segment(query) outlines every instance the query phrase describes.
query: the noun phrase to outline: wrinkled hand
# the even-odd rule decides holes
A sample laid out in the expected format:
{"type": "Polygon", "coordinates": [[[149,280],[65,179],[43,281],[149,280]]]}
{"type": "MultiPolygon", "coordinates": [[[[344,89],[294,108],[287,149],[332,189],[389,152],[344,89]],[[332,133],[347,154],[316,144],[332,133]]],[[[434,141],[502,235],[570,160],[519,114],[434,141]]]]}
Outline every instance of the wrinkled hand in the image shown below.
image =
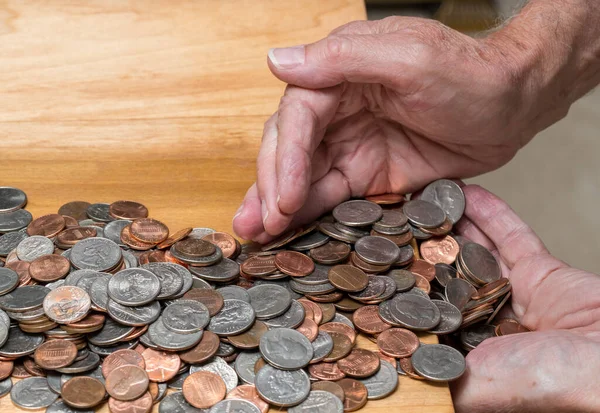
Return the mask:
{"type": "Polygon", "coordinates": [[[544,412],[600,412],[600,380],[597,375],[600,370],[600,276],[570,267],[550,254],[535,233],[503,201],[479,187],[470,185],[463,188],[467,199],[465,217],[458,223],[458,230],[463,235],[491,250],[501,265],[504,278],[508,277],[512,285],[512,311],[519,322],[535,332],[498,337],[486,340],[467,355],[467,370],[465,375],[453,385],[454,400],[458,412],[472,413],[485,412],[544,412]]]}
{"type": "Polygon", "coordinates": [[[234,220],[234,231],[243,238],[265,242],[290,226],[305,224],[349,197],[390,192],[408,193],[440,177],[469,177],[497,168],[511,159],[519,148],[532,138],[536,131],[530,130],[529,114],[522,104],[524,87],[518,87],[517,75],[510,70],[499,42],[492,39],[476,40],[431,20],[402,17],[394,17],[378,21],[350,23],[337,29],[326,38],[313,44],[269,51],[269,67],[278,78],[289,84],[276,113],[266,122],[259,156],[257,182],[249,190],[234,220]]]}

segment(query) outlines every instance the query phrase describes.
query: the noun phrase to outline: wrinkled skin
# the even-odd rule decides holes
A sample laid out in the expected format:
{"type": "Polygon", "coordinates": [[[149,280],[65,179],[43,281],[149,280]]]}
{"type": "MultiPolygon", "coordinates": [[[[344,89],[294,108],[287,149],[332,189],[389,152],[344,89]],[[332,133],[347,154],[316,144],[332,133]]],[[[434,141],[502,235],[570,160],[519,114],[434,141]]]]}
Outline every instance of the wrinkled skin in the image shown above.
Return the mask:
{"type": "Polygon", "coordinates": [[[288,86],[276,113],[266,122],[259,156],[257,182],[249,190],[234,220],[234,231],[243,238],[266,242],[290,226],[306,223],[348,198],[389,192],[409,193],[440,177],[469,177],[498,168],[512,158],[518,149],[532,138],[535,132],[527,121],[532,115],[521,93],[524,88],[514,87],[518,76],[497,64],[500,47],[489,39],[476,40],[433,21],[414,18],[389,18],[380,21],[351,23],[338,29],[323,40],[304,47],[304,64],[291,68],[269,61],[269,67],[278,78],[294,86],[288,86]]]}

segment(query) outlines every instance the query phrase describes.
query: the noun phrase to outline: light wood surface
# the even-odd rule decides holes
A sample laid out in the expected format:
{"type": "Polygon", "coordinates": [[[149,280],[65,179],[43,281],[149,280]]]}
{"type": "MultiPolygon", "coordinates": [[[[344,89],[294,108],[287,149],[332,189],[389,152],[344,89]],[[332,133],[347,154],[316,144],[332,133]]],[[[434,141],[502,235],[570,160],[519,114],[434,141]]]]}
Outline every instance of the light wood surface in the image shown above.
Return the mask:
{"type": "MultiPolygon", "coordinates": [[[[255,161],[264,120],[275,110],[284,87],[267,69],[266,56],[269,47],[290,45],[317,40],[342,23],[366,17],[363,3],[359,0],[249,1],[212,0],[198,1],[149,0],[131,1],[13,1],[0,2],[0,184],[22,188],[30,198],[27,208],[36,216],[56,211],[66,201],[110,202],[120,199],[138,200],[148,206],[152,216],[166,222],[173,231],[186,226],[208,226],[231,232],[231,218],[255,176],[255,161]]],[[[368,403],[364,413],[397,411],[431,413],[453,411],[448,387],[403,378],[394,396],[368,403]]],[[[8,396],[0,399],[0,412],[18,411],[8,396]]],[[[436,338],[423,337],[427,343],[436,338]]]]}

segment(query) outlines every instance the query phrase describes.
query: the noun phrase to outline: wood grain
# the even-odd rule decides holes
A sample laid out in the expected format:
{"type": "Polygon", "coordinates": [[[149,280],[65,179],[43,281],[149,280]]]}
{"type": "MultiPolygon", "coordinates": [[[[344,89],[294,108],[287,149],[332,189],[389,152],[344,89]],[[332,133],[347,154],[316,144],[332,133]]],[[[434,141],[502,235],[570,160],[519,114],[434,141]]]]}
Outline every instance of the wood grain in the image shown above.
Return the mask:
{"type": "MultiPolygon", "coordinates": [[[[366,17],[363,3],[358,0],[305,0],[301,2],[212,0],[184,1],[163,0],[36,1],[0,1],[0,184],[21,187],[29,196],[28,210],[35,216],[56,211],[66,201],[111,202],[120,199],[138,200],[148,206],[152,216],[166,222],[173,231],[186,226],[208,226],[231,232],[231,218],[255,176],[255,162],[264,121],[275,109],[285,86],[271,75],[266,64],[267,48],[316,41],[341,24],[366,17]]],[[[453,412],[448,387],[402,378],[400,387],[392,397],[367,403],[364,413],[373,413],[399,409],[412,412],[453,412]]],[[[17,412],[7,396],[0,400],[1,412],[17,412]]],[[[424,342],[433,342],[435,337],[426,336],[424,342]]]]}

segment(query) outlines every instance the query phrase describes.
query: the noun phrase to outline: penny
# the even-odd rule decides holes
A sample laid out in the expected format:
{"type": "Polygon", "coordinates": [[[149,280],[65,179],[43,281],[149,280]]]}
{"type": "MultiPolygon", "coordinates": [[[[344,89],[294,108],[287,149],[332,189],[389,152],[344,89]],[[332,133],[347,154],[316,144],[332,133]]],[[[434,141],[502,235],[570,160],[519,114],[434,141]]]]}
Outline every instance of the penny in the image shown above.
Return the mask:
{"type": "Polygon", "coordinates": [[[311,391],[315,391],[318,390],[322,391],[326,391],[336,396],[339,400],[343,402],[345,396],[343,390],[340,385],[332,381],[316,381],[311,383],[311,391]]]}
{"type": "Polygon", "coordinates": [[[370,281],[368,277],[361,269],[348,265],[336,265],[329,270],[328,276],[330,283],[340,290],[348,292],[357,292],[365,289],[370,281]]]}
{"type": "Polygon", "coordinates": [[[184,239],[173,244],[171,249],[174,250],[184,257],[189,259],[209,257],[216,252],[217,248],[215,245],[210,242],[205,240],[188,237],[184,239]]]}
{"type": "Polygon", "coordinates": [[[344,392],[345,398],[343,403],[345,412],[349,412],[358,410],[362,408],[367,402],[367,396],[368,394],[367,389],[364,384],[357,380],[349,378],[344,378],[337,382],[342,388],[344,392]]]}
{"type": "Polygon", "coordinates": [[[125,400],[123,401],[133,400],[141,396],[147,391],[149,380],[146,371],[140,367],[133,365],[123,365],[112,370],[106,378],[106,392],[112,397],[118,400],[125,400]]]}
{"type": "Polygon", "coordinates": [[[304,308],[307,318],[311,318],[316,324],[320,324],[322,321],[323,313],[319,305],[305,298],[298,299],[298,301],[304,308]]]}
{"type": "Polygon", "coordinates": [[[529,332],[530,330],[519,323],[515,320],[504,320],[498,324],[495,329],[495,332],[497,336],[529,332]]]}
{"type": "Polygon", "coordinates": [[[418,348],[412,356],[411,360],[414,370],[420,375],[429,380],[436,381],[450,381],[458,379],[466,371],[466,362],[464,356],[457,350],[451,347],[441,344],[428,344],[418,348]]]}
{"type": "Polygon", "coordinates": [[[253,349],[258,347],[262,336],[269,331],[269,327],[266,324],[259,320],[257,320],[250,329],[245,332],[241,334],[229,337],[230,343],[236,347],[243,349],[253,349]]]}
{"type": "Polygon", "coordinates": [[[403,206],[403,211],[412,225],[425,228],[433,228],[438,227],[443,224],[443,223],[446,218],[446,213],[440,207],[433,203],[422,200],[413,200],[406,202],[403,206]]]}
{"type": "Polygon", "coordinates": [[[350,377],[363,378],[368,377],[376,373],[380,367],[380,359],[374,352],[360,348],[355,348],[345,357],[337,361],[338,366],[340,370],[350,377]]]}
{"type": "Polygon", "coordinates": [[[87,238],[96,237],[97,231],[95,227],[91,227],[73,226],[75,227],[68,228],[60,232],[56,237],[56,242],[57,246],[66,247],[70,247],[74,245],[78,242],[82,240],[87,238]]]}
{"type": "Polygon", "coordinates": [[[121,229],[120,238],[121,242],[134,250],[141,251],[145,251],[153,248],[155,244],[151,243],[143,242],[133,237],[131,233],[131,224],[125,226],[121,229]]]}
{"type": "Polygon", "coordinates": [[[109,207],[109,213],[113,218],[118,219],[134,220],[135,219],[146,218],[148,215],[148,209],[143,205],[139,203],[132,201],[121,200],[112,203],[109,207]]]}
{"type": "Polygon", "coordinates": [[[380,265],[388,265],[392,264],[398,260],[400,252],[396,244],[386,238],[375,236],[364,236],[355,243],[355,252],[361,259],[371,264],[380,265]]]}
{"type": "Polygon", "coordinates": [[[20,408],[29,409],[41,409],[49,406],[58,398],[58,394],[54,393],[49,387],[46,378],[42,377],[30,377],[17,382],[13,386],[10,393],[12,402],[20,408]]]}
{"type": "Polygon", "coordinates": [[[476,290],[471,284],[464,280],[457,278],[448,281],[445,290],[445,294],[447,301],[456,306],[460,310],[462,311],[473,295],[476,294],[476,290]]]}
{"type": "Polygon", "coordinates": [[[192,233],[192,228],[188,227],[180,230],[171,235],[165,240],[160,243],[156,246],[159,249],[163,249],[171,247],[171,246],[177,242],[182,240],[192,233]]]}
{"type": "Polygon", "coordinates": [[[345,260],[349,255],[351,251],[351,247],[347,244],[339,241],[330,241],[325,244],[316,248],[310,249],[310,255],[312,259],[319,263],[324,264],[335,264],[345,260]]]}
{"type": "Polygon", "coordinates": [[[385,193],[387,194],[372,195],[365,198],[368,201],[376,203],[380,205],[391,205],[403,202],[405,200],[404,195],[392,193],[385,193]]]}
{"type": "Polygon", "coordinates": [[[17,210],[25,206],[27,202],[27,198],[25,193],[21,190],[16,188],[10,187],[0,187],[0,213],[6,213],[17,210]]]}
{"type": "Polygon", "coordinates": [[[277,268],[284,273],[293,277],[303,277],[309,275],[314,269],[314,262],[308,257],[301,253],[293,251],[282,251],[275,255],[274,263],[277,268]]]}
{"type": "Polygon", "coordinates": [[[509,284],[509,280],[503,276],[502,278],[487,284],[477,290],[475,294],[471,298],[475,300],[484,298],[493,294],[509,284]]]}
{"type": "Polygon", "coordinates": [[[465,197],[463,192],[459,185],[450,180],[444,179],[439,179],[426,186],[421,195],[421,199],[438,205],[446,214],[450,220],[454,223],[458,222],[463,215],[465,208],[465,197]]]}
{"type": "Polygon", "coordinates": [[[172,379],[178,373],[181,363],[179,355],[163,351],[159,351],[152,349],[147,349],[142,352],[146,372],[150,381],[162,383],[172,379]]]}
{"type": "Polygon", "coordinates": [[[391,328],[378,335],[377,342],[378,348],[382,353],[395,358],[401,358],[410,357],[419,346],[420,344],[418,337],[411,331],[401,328],[391,328]]]}
{"type": "Polygon", "coordinates": [[[312,364],[308,367],[308,371],[312,378],[325,381],[336,381],[341,379],[345,377],[345,375],[339,368],[335,362],[320,362],[322,363],[312,364]]]}
{"type": "Polygon", "coordinates": [[[378,205],[372,202],[364,200],[354,200],[350,201],[347,201],[335,207],[332,213],[335,219],[342,224],[353,227],[369,225],[379,220],[382,215],[382,208],[378,205]]]}
{"type": "Polygon", "coordinates": [[[383,321],[379,315],[378,306],[372,305],[365,306],[355,311],[353,319],[356,328],[368,334],[378,334],[392,327],[390,325],[383,321]]]}
{"type": "Polygon", "coordinates": [[[111,397],[108,401],[108,405],[110,413],[150,413],[152,409],[153,404],[153,400],[151,395],[148,391],[140,397],[134,400],[128,401],[122,401],[111,397]]]}
{"type": "Polygon", "coordinates": [[[432,264],[424,260],[417,259],[412,263],[408,269],[414,274],[418,274],[422,276],[429,282],[433,281],[435,277],[435,266],[432,264]]]}
{"type": "Polygon", "coordinates": [[[266,413],[269,409],[269,404],[263,401],[260,397],[254,385],[247,384],[238,386],[231,391],[227,394],[226,399],[239,399],[247,401],[251,403],[257,407],[261,413],[266,413]]]}
{"type": "Polygon", "coordinates": [[[91,204],[87,202],[83,201],[73,201],[65,204],[61,206],[58,210],[58,214],[75,218],[78,221],[80,221],[88,218],[86,211],[91,204]]]}
{"type": "Polygon", "coordinates": [[[260,351],[264,359],[272,365],[278,368],[288,370],[293,370],[302,368],[309,364],[313,356],[313,349],[310,341],[301,333],[295,330],[284,328],[277,328],[264,333],[260,340],[260,351]]]}
{"type": "Polygon", "coordinates": [[[141,218],[134,220],[130,227],[130,232],[133,237],[138,240],[145,243],[158,244],[164,241],[168,238],[169,231],[167,226],[160,221],[150,218],[141,218]]]}
{"type": "Polygon", "coordinates": [[[307,374],[304,370],[296,370],[288,371],[278,369],[269,365],[265,365],[256,375],[256,388],[258,392],[263,399],[276,406],[288,407],[298,404],[308,397],[310,390],[310,381],[307,374]]]}
{"type": "Polygon", "coordinates": [[[360,381],[367,389],[367,396],[368,400],[373,400],[385,398],[394,392],[398,385],[398,375],[396,367],[396,361],[392,364],[384,360],[381,360],[381,366],[377,373],[368,378],[362,379],[360,381]]]}
{"type": "Polygon", "coordinates": [[[442,238],[433,238],[422,243],[420,247],[420,251],[423,259],[431,264],[439,264],[437,263],[451,264],[455,261],[459,251],[459,245],[451,236],[446,236],[442,238]]]}
{"type": "Polygon", "coordinates": [[[212,361],[209,362],[202,365],[195,365],[191,366],[189,371],[192,374],[198,371],[209,371],[214,373],[218,375],[222,378],[225,383],[228,392],[234,389],[237,385],[239,380],[237,375],[234,369],[230,366],[229,366],[225,360],[219,357],[214,357],[212,361]]]}
{"type": "Polygon", "coordinates": [[[46,372],[30,358],[27,358],[23,360],[23,366],[27,372],[31,374],[33,376],[44,377],[46,376],[46,372]]]}
{"type": "Polygon", "coordinates": [[[211,289],[207,289],[193,288],[184,294],[183,298],[186,300],[192,300],[197,301],[205,305],[208,310],[211,317],[214,317],[222,308],[224,304],[223,296],[217,291],[211,289]]]}
{"type": "Polygon", "coordinates": [[[236,253],[237,245],[235,239],[229,234],[221,232],[215,232],[206,235],[201,239],[211,243],[220,248],[225,258],[230,258],[236,253]]]}
{"type": "Polygon", "coordinates": [[[293,407],[288,410],[289,413],[302,413],[306,412],[317,413],[343,413],[344,409],[342,401],[337,397],[331,393],[326,391],[311,390],[308,397],[301,403],[293,407]]]}
{"type": "Polygon", "coordinates": [[[52,238],[55,236],[65,228],[65,220],[61,215],[57,214],[48,214],[35,219],[28,225],[27,230],[27,234],[30,236],[38,235],[47,237],[52,238]]]}
{"type": "Polygon", "coordinates": [[[32,261],[29,269],[29,273],[32,278],[38,281],[45,282],[50,282],[55,281],[64,277],[69,273],[71,266],[69,260],[59,255],[44,255],[32,261]]]}
{"type": "Polygon", "coordinates": [[[45,297],[43,301],[43,307],[46,314],[49,318],[58,323],[67,324],[76,322],[86,317],[91,306],[91,300],[88,294],[82,289],[78,287],[68,286],[63,286],[50,291],[45,297]]]}
{"type": "Polygon", "coordinates": [[[302,334],[312,343],[317,337],[318,333],[318,326],[313,320],[309,318],[305,318],[301,325],[295,329],[302,334]]]}
{"type": "Polygon", "coordinates": [[[421,275],[417,273],[414,274],[415,280],[415,285],[414,287],[419,289],[423,291],[427,294],[429,294],[431,290],[431,287],[429,282],[421,275]]]}
{"type": "Polygon", "coordinates": [[[224,399],[227,390],[222,378],[217,374],[207,371],[200,371],[189,375],[184,381],[182,390],[186,401],[196,408],[210,408],[218,402],[224,399]]]}
{"type": "Polygon", "coordinates": [[[13,370],[14,365],[12,361],[0,361],[0,381],[10,377],[13,370]]]}
{"type": "Polygon", "coordinates": [[[77,348],[72,342],[64,340],[51,340],[43,343],[34,351],[34,360],[41,368],[51,370],[68,366],[73,363],[77,355],[77,348]]]}
{"type": "Polygon", "coordinates": [[[356,332],[353,327],[350,326],[341,322],[337,322],[329,322],[319,326],[319,330],[324,332],[331,333],[337,333],[345,335],[348,337],[352,344],[354,344],[356,340],[356,332]]]}
{"type": "Polygon", "coordinates": [[[107,356],[104,360],[102,364],[102,375],[106,378],[115,368],[126,365],[133,365],[137,366],[141,368],[145,368],[145,362],[142,356],[137,352],[133,350],[127,349],[122,349],[114,352],[107,356]]]}
{"type": "Polygon", "coordinates": [[[323,358],[323,361],[327,363],[336,361],[341,359],[345,357],[352,351],[353,343],[348,336],[340,333],[332,332],[328,332],[333,342],[333,347],[331,351],[327,356],[323,358]]]}
{"type": "Polygon", "coordinates": [[[105,388],[103,384],[100,380],[91,377],[83,376],[79,376],[69,380],[61,387],[61,398],[69,406],[79,409],[87,409],[95,407],[103,401],[105,394],[105,388]]]}

